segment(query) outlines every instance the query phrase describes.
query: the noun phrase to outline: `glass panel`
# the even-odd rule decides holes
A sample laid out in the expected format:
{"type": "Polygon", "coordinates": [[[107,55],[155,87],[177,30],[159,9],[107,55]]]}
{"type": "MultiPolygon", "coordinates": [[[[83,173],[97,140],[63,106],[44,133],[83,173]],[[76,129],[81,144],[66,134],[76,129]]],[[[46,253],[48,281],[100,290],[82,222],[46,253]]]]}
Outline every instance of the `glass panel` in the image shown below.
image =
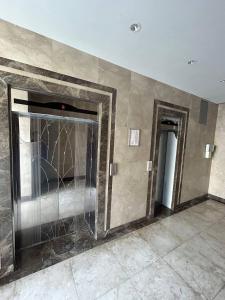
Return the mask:
{"type": "Polygon", "coordinates": [[[98,131],[98,127],[94,123],[88,127],[87,132],[87,147],[86,168],[86,188],[85,205],[84,210],[85,208],[85,219],[89,226],[90,229],[94,234],[95,230],[95,218],[96,196],[96,181],[97,159],[97,147],[98,131]]]}
{"type": "Polygon", "coordinates": [[[19,212],[18,221],[19,223],[18,228],[25,233],[21,235],[20,246],[22,247],[39,242],[41,237],[40,225],[41,213],[41,205],[39,196],[40,192],[38,183],[39,177],[39,158],[38,154],[39,150],[38,135],[37,136],[39,123],[37,122],[31,125],[31,119],[27,117],[20,117],[19,120],[19,154],[20,170],[19,174],[20,178],[20,202],[18,206],[18,214],[19,212]],[[31,127],[33,127],[33,131],[35,136],[32,141],[30,133],[31,132],[31,127]]]}
{"type": "MultiPolygon", "coordinates": [[[[13,148],[14,153],[19,153],[19,155],[14,155],[14,160],[19,160],[19,177],[20,192],[17,197],[17,236],[20,242],[16,245],[21,248],[52,239],[58,236],[74,232],[78,232],[84,226],[88,226],[94,234],[95,228],[96,181],[97,153],[97,138],[98,126],[96,122],[92,121],[82,121],[78,119],[53,117],[46,117],[41,118],[34,115],[13,115],[13,122],[19,124],[18,136],[15,140],[13,148]]],[[[18,165],[18,161],[14,161],[14,166],[18,165]]]]}
{"type": "Polygon", "coordinates": [[[59,186],[59,168],[58,164],[59,158],[59,140],[58,138],[59,124],[58,120],[44,119],[35,119],[34,117],[33,122],[39,122],[39,142],[38,165],[40,169],[39,172],[39,177],[38,184],[40,189],[41,213],[41,218],[40,222],[41,228],[41,242],[56,237],[56,222],[59,217],[58,192],[59,186]]]}
{"type": "Polygon", "coordinates": [[[77,164],[75,169],[75,166],[76,140],[76,125],[72,123],[61,122],[60,133],[60,152],[59,169],[60,179],[59,188],[60,186],[59,195],[59,211],[60,219],[62,219],[76,215],[78,210],[79,203],[83,212],[83,199],[77,199],[78,194],[76,190],[76,180],[75,175],[76,169],[79,169],[79,164],[77,164]],[[79,200],[82,200],[80,204],[79,200]]]}

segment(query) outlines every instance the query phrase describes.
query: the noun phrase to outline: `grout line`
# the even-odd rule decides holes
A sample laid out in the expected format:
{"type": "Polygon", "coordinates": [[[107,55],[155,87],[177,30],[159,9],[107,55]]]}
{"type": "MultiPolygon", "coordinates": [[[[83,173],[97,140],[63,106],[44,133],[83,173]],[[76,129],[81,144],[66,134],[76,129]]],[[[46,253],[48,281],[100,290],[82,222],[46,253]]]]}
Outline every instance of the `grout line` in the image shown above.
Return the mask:
{"type": "MultiPolygon", "coordinates": [[[[193,294],[197,294],[204,297],[203,300],[205,299],[206,300],[211,300],[203,294],[194,290],[194,288],[184,279],[182,275],[177,272],[173,267],[173,266],[168,263],[164,258],[162,258],[165,263],[166,263],[168,267],[172,269],[181,280],[195,293],[193,294]]],[[[195,282],[196,286],[197,285],[199,289],[200,291],[200,289],[199,285],[195,282]]]]}
{"type": "MultiPolygon", "coordinates": [[[[202,237],[201,236],[202,233],[207,233],[207,230],[211,227],[218,223],[219,223],[220,219],[219,221],[217,220],[216,222],[211,224],[205,228],[201,230],[195,234],[191,237],[187,239],[182,242],[181,243],[181,244],[177,246],[172,250],[170,251],[165,255],[161,257],[163,258],[178,248],[184,244],[190,241],[194,238],[198,236],[202,237]]],[[[219,241],[219,240],[209,234],[210,236],[218,241],[219,241]]],[[[171,230],[170,232],[172,232],[171,230]]]]}
{"type": "Polygon", "coordinates": [[[71,259],[69,259],[69,263],[71,275],[73,280],[75,290],[77,297],[78,300],[80,299],[77,289],[76,282],[74,276],[73,269],[72,268],[71,259]]]}
{"type": "Polygon", "coordinates": [[[225,287],[225,282],[224,284],[221,288],[216,294],[214,298],[212,298],[212,300],[216,298],[219,294],[225,287]]]}
{"type": "MultiPolygon", "coordinates": [[[[123,284],[130,279],[130,278],[126,271],[125,270],[124,265],[123,267],[117,259],[115,254],[109,249],[107,248],[109,247],[105,247],[105,251],[106,250],[113,256],[115,260],[121,268],[124,273],[125,274],[127,278],[126,279],[122,279],[121,282],[111,288],[108,289],[104,294],[100,295],[96,298],[93,298],[96,300],[100,298],[106,294],[110,291],[118,287],[122,284],[123,284]]],[[[72,272],[75,285],[76,288],[76,282],[74,277],[73,270],[72,272]]],[[[71,270],[72,268],[71,262],[70,260],[71,270]]],[[[104,245],[103,244],[101,245],[100,246],[100,247],[104,245]]],[[[84,252],[82,253],[84,253],[88,252],[86,251],[84,252]]],[[[97,247],[99,246],[95,247],[95,248],[99,248],[97,247]]],[[[80,299],[79,296],[78,299],[80,299]]],[[[94,248],[90,249],[91,250],[94,248]]],[[[73,259],[72,257],[71,260],[73,259]]]]}
{"type": "MultiPolygon", "coordinates": [[[[107,247],[107,250],[112,254],[116,261],[123,271],[126,274],[127,278],[123,280],[118,284],[114,287],[110,289],[105,293],[101,296],[100,297],[104,296],[107,293],[112,290],[116,288],[116,289],[123,284],[124,284],[129,281],[134,289],[141,299],[143,299],[142,298],[132,281],[132,278],[146,269],[154,263],[160,260],[160,256],[151,249],[153,248],[150,248],[156,256],[157,258],[148,264],[140,270],[132,274],[129,274],[126,269],[126,267],[121,264],[114,253],[111,249],[107,247]]],[[[116,240],[117,241],[124,238],[124,236],[123,236],[116,240]]],[[[129,232],[131,233],[125,234],[128,235],[133,235],[133,232],[129,232]]],[[[145,239],[144,241],[146,242],[145,239]]],[[[118,289],[117,292],[118,294],[118,289]]]]}

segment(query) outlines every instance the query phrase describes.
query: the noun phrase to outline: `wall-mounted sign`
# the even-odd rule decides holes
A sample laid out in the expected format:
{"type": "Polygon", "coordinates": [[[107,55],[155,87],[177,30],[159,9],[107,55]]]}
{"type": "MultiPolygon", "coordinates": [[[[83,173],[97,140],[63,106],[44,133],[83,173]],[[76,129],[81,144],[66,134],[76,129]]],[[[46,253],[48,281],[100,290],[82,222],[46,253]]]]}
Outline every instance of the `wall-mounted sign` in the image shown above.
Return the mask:
{"type": "Polygon", "coordinates": [[[139,146],[140,144],[140,130],[138,129],[130,129],[129,132],[128,141],[128,145],[131,146],[139,146]]]}

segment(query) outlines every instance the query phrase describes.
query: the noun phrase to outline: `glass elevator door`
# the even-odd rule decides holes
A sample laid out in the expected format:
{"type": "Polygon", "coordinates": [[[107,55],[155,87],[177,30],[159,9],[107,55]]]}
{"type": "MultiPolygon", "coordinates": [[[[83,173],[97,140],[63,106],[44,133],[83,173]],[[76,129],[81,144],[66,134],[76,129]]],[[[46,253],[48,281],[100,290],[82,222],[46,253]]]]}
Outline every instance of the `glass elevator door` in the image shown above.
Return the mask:
{"type": "Polygon", "coordinates": [[[15,216],[15,225],[16,247],[18,249],[41,243],[63,235],[79,232],[79,230],[88,230],[95,234],[96,181],[98,123],[93,120],[28,113],[24,113],[12,112],[12,133],[13,165],[15,216]]]}

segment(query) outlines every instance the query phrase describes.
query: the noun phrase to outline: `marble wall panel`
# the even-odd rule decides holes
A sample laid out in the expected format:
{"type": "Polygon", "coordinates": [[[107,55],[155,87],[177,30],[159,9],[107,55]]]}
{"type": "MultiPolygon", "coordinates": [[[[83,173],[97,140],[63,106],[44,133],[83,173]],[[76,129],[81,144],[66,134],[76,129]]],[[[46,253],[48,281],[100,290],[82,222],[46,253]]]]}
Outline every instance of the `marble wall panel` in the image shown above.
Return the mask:
{"type": "Polygon", "coordinates": [[[0,52],[2,57],[9,58],[22,62],[29,64],[47,69],[53,69],[52,52],[52,44],[51,40],[45,37],[40,35],[24,29],[20,27],[4,21],[0,19],[0,52]]]}
{"type": "MultiPolygon", "coordinates": [[[[154,88],[154,98],[171,103],[189,108],[190,106],[192,95],[189,94],[178,89],[167,85],[158,81],[155,81],[154,88]]],[[[197,101],[200,101],[199,97],[197,101]]]]}
{"type": "Polygon", "coordinates": [[[153,109],[154,101],[154,97],[155,81],[149,78],[136,73],[132,72],[131,79],[131,90],[128,107],[128,127],[131,128],[148,129],[151,135],[152,121],[153,109]]]}
{"type": "Polygon", "coordinates": [[[224,156],[225,150],[225,104],[221,104],[219,105],[218,114],[215,136],[214,144],[216,145],[216,150],[213,157],[212,161],[211,172],[209,188],[209,193],[221,198],[225,198],[225,154],[224,156]]]}
{"type": "Polygon", "coordinates": [[[150,134],[150,130],[146,129],[142,129],[140,132],[140,146],[138,147],[132,147],[128,146],[128,142],[129,128],[127,127],[117,127],[115,131],[115,137],[116,135],[115,144],[115,150],[114,159],[117,163],[143,161],[148,160],[150,148],[150,141],[149,136],[151,133],[150,134]]]}
{"type": "Polygon", "coordinates": [[[0,139],[0,218],[1,222],[0,227],[0,257],[1,261],[0,278],[6,275],[13,270],[13,245],[12,222],[12,204],[11,199],[10,176],[10,158],[9,135],[8,106],[7,85],[3,80],[0,80],[0,139]]]}
{"type": "Polygon", "coordinates": [[[187,141],[185,157],[182,189],[181,198],[181,202],[185,202],[193,198],[198,197],[204,195],[208,193],[209,182],[211,166],[211,159],[204,158],[204,151],[206,143],[213,143],[217,116],[217,105],[209,102],[208,116],[207,125],[200,124],[198,122],[200,107],[200,100],[196,99],[197,97],[193,96],[193,99],[191,103],[190,112],[189,122],[187,136],[187,141]]]}
{"type": "Polygon", "coordinates": [[[75,77],[94,82],[97,82],[98,76],[98,58],[63,44],[56,41],[52,41],[52,64],[53,70],[57,71],[57,72],[75,77]]]}
{"type": "Polygon", "coordinates": [[[116,113],[116,118],[115,122],[117,127],[122,127],[127,126],[128,105],[130,93],[131,77],[131,71],[125,69],[101,59],[99,59],[98,72],[98,83],[115,88],[117,90],[116,113]]]}
{"type": "Polygon", "coordinates": [[[134,162],[122,162],[118,164],[118,173],[113,179],[112,194],[111,221],[111,228],[119,226],[122,224],[125,224],[143,217],[146,211],[147,193],[148,174],[146,171],[146,162],[141,160],[134,162]]]}

